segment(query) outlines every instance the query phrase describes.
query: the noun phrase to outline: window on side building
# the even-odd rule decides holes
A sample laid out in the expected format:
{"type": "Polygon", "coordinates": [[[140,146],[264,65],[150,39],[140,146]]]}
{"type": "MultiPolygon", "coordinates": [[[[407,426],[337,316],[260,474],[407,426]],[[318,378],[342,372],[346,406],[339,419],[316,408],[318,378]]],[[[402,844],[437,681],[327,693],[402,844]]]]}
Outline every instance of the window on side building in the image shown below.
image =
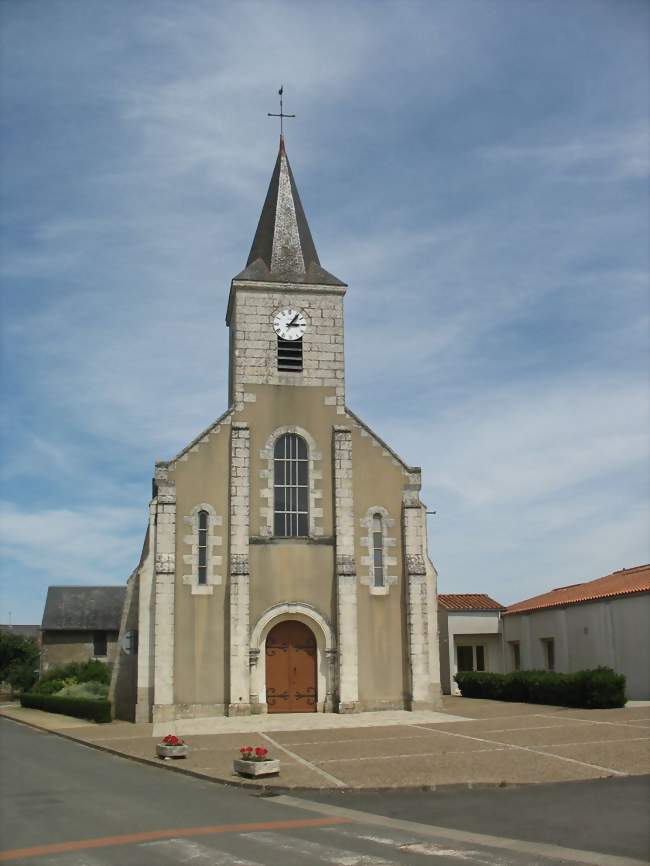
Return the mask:
{"type": "Polygon", "coordinates": [[[457,668],[459,672],[467,671],[471,671],[474,669],[473,662],[473,646],[457,646],[457,668]]]}
{"type": "Polygon", "coordinates": [[[520,641],[510,641],[511,654],[511,658],[512,666],[513,670],[518,671],[521,669],[520,648],[520,641]]]}
{"type": "Polygon", "coordinates": [[[541,640],[544,654],[544,665],[546,670],[553,671],[555,670],[555,663],[554,638],[544,638],[541,640]]]}
{"type": "Polygon", "coordinates": [[[107,657],[107,636],[106,632],[95,632],[93,635],[93,655],[96,657],[107,657]]]}

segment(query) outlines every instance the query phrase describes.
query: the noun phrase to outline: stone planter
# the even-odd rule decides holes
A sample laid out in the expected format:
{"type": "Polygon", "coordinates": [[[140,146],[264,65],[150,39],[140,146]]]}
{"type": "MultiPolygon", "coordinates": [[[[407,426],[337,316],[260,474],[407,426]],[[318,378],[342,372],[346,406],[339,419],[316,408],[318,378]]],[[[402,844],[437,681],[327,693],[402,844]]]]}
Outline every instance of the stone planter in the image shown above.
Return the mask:
{"type": "Polygon", "coordinates": [[[189,747],[185,744],[181,745],[168,745],[160,743],[156,745],[156,750],[157,756],[164,759],[171,758],[182,758],[186,757],[189,751],[189,747]]]}
{"type": "Polygon", "coordinates": [[[280,760],[276,759],[257,761],[251,761],[239,759],[233,760],[233,769],[239,774],[250,777],[256,777],[272,775],[277,775],[280,771],[280,760]]]}

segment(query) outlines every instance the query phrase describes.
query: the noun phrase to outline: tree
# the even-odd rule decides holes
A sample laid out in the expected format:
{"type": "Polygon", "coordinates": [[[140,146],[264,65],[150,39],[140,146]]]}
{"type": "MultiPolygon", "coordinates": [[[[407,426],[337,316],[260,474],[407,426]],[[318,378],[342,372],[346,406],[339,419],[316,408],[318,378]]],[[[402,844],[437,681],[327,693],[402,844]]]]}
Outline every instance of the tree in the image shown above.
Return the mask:
{"type": "Polygon", "coordinates": [[[14,688],[21,690],[26,690],[30,688],[38,677],[39,648],[35,640],[11,633],[0,632],[0,681],[8,682],[14,688]]]}

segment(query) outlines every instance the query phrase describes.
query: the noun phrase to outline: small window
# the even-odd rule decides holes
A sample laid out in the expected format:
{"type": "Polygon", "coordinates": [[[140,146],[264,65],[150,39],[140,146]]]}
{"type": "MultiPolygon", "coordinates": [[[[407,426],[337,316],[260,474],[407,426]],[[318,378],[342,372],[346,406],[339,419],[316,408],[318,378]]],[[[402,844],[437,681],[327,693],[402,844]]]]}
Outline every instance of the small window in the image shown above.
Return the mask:
{"type": "Polygon", "coordinates": [[[554,639],[552,638],[542,638],[542,644],[544,652],[544,664],[546,669],[550,671],[555,671],[554,639]]]}
{"type": "Polygon", "coordinates": [[[279,437],[274,446],[274,535],[280,537],[307,537],[309,533],[309,513],[308,509],[309,489],[309,465],[307,444],[302,437],[294,433],[288,433],[279,437]]]}
{"type": "Polygon", "coordinates": [[[384,587],[384,571],[383,548],[384,545],[382,519],[381,514],[378,513],[373,516],[373,565],[374,587],[384,587]]]}
{"type": "Polygon", "coordinates": [[[512,656],[512,664],[513,670],[518,671],[521,669],[520,649],[520,645],[519,641],[511,641],[510,644],[512,656]]]}
{"type": "Polygon", "coordinates": [[[457,646],[457,668],[459,672],[467,671],[471,671],[474,669],[473,664],[473,650],[472,646],[457,646]]]}
{"type": "Polygon", "coordinates": [[[107,637],[106,632],[95,632],[93,636],[93,655],[96,657],[107,657],[107,637]]]}
{"type": "Polygon", "coordinates": [[[207,547],[208,525],[208,512],[204,510],[200,510],[198,516],[198,583],[204,586],[207,582],[207,547]]]}
{"type": "Polygon", "coordinates": [[[124,634],[123,645],[123,651],[128,655],[137,655],[138,651],[138,630],[129,630],[124,634]]]}
{"type": "Polygon", "coordinates": [[[283,371],[301,372],[303,368],[303,343],[302,338],[291,341],[278,337],[277,346],[277,362],[278,370],[283,371]]]}
{"type": "Polygon", "coordinates": [[[485,650],[483,645],[477,645],[475,649],[476,655],[476,671],[485,671],[485,650]]]}

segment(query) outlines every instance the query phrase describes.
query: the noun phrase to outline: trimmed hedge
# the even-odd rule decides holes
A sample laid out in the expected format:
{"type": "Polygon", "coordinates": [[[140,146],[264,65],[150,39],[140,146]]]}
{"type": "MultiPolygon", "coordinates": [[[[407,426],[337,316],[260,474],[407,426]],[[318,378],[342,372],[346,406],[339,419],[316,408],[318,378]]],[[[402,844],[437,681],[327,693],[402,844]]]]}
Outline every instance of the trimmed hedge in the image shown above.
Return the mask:
{"type": "Polygon", "coordinates": [[[111,722],[111,703],[107,700],[93,700],[70,697],[29,693],[23,693],[20,698],[21,706],[91,720],[100,723],[106,723],[111,722]]]}
{"type": "Polygon", "coordinates": [[[559,673],[541,670],[517,671],[505,674],[485,672],[458,672],[454,678],[460,689],[462,696],[466,697],[583,708],[610,708],[623,707],[626,701],[625,688],[625,677],[606,667],[599,667],[592,670],[585,670],[572,673],[559,673]]]}

